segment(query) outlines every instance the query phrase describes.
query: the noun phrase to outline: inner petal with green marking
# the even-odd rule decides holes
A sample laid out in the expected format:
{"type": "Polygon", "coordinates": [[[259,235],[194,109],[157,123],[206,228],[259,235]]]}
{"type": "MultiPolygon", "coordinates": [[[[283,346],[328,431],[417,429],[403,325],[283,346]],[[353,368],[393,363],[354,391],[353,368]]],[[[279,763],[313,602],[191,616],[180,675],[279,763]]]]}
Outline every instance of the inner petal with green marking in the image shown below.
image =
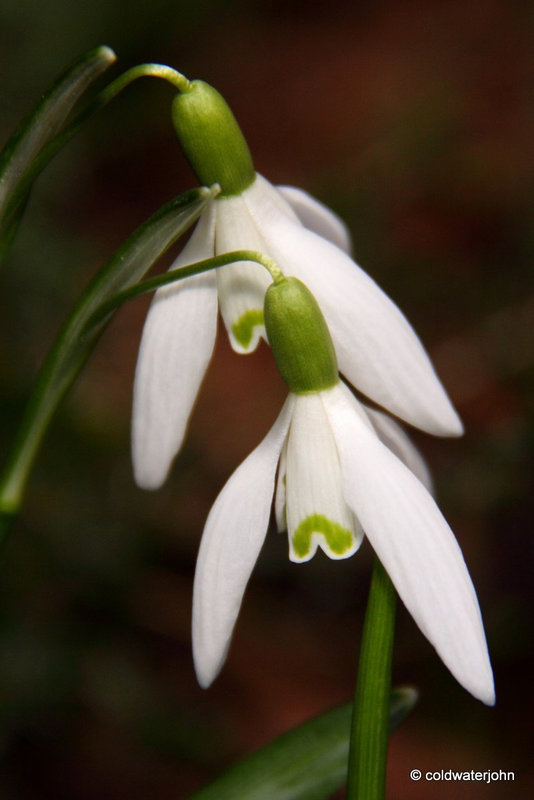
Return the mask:
{"type": "Polygon", "coordinates": [[[340,463],[335,440],[323,403],[323,398],[328,392],[319,392],[306,395],[295,395],[294,409],[287,440],[286,457],[281,464],[281,470],[285,470],[285,486],[279,475],[277,490],[277,522],[282,523],[282,505],[285,505],[285,520],[288,531],[290,560],[300,563],[311,560],[319,546],[331,559],[343,559],[349,557],[358,549],[363,537],[363,532],[357,519],[344,501],[340,463]]]}
{"type": "Polygon", "coordinates": [[[318,546],[334,558],[342,558],[353,552],[355,541],[353,532],[340,524],[331,520],[322,514],[314,513],[304,519],[292,534],[291,540],[294,556],[299,560],[307,560],[311,557],[318,546]]]}
{"type": "MultiPolygon", "coordinates": [[[[272,280],[268,271],[257,263],[240,261],[217,269],[217,279],[220,311],[230,338],[232,348],[238,353],[250,353],[257,347],[261,338],[266,338],[264,324],[263,309],[265,293],[272,280]]],[[[240,195],[216,200],[215,253],[219,254],[242,249],[264,252],[266,248],[255,218],[249,212],[246,199],[252,187],[240,195]]]]}

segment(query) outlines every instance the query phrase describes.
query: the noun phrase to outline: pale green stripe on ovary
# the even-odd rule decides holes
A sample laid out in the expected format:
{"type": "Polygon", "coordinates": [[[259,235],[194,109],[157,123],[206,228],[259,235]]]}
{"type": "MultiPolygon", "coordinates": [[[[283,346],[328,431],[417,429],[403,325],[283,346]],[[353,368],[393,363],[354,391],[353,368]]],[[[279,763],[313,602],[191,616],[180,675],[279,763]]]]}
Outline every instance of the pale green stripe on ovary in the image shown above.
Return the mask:
{"type": "Polygon", "coordinates": [[[232,325],[232,333],[239,344],[244,348],[248,347],[252,339],[255,327],[264,325],[264,317],[262,309],[249,309],[232,325]]]}
{"type": "Polygon", "coordinates": [[[323,536],[330,551],[337,556],[342,556],[353,548],[354,538],[352,531],[320,514],[312,514],[305,518],[298,526],[292,536],[292,543],[295,554],[300,558],[305,558],[311,551],[311,540],[314,533],[323,536]]]}

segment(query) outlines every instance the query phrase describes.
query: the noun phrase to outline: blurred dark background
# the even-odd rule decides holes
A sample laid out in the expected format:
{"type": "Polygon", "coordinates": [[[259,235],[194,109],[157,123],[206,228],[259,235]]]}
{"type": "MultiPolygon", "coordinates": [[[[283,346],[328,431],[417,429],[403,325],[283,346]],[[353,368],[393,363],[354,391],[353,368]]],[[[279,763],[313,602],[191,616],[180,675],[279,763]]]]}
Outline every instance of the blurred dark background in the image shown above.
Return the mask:
{"type": "MultiPolygon", "coordinates": [[[[1,99],[0,131],[3,141],[65,64],[99,43],[113,46],[120,59],[114,74],[143,61],[156,60],[213,83],[229,101],[249,141],[257,168],[271,180],[304,187],[338,211],[352,228],[357,259],[402,308],[420,333],[467,427],[466,437],[452,442],[413,434],[434,471],[441,506],[457,534],[479,594],[495,669],[497,708],[485,709],[455,683],[403,609],[399,610],[393,682],[419,686],[420,705],[390,742],[389,798],[532,798],[533,636],[532,338],[534,229],[532,216],[534,11],[530,2],[487,0],[348,2],[131,1],[5,0],[0,5],[1,99]],[[416,784],[408,778],[410,769],[515,770],[514,784],[416,784]]],[[[351,698],[372,555],[368,546],[347,562],[330,562],[320,554],[307,566],[289,564],[284,539],[271,532],[251,581],[226,667],[213,688],[205,692],[196,685],[189,646],[192,579],[198,543],[209,507],[231,471],[268,430],[286,395],[265,346],[248,359],[234,355],[221,335],[185,447],[164,490],[145,494],[133,484],[129,454],[129,423],[134,365],[148,299],[140,299],[119,312],[51,428],[29,486],[26,505],[3,554],[0,587],[0,797],[4,800],[181,799],[237,759],[308,717],[351,698]]],[[[171,88],[147,79],[131,87],[84,130],[42,175],[2,272],[0,297],[1,447],[5,453],[43,356],[80,289],[133,229],[161,204],[196,183],[176,143],[170,121],[171,88]]]]}

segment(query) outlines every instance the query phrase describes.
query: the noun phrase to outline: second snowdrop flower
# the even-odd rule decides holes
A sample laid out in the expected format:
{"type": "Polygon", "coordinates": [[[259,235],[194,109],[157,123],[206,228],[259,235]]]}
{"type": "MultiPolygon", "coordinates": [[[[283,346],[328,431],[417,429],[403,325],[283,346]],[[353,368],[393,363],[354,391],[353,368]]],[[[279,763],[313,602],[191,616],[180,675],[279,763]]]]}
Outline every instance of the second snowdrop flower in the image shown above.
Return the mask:
{"type": "Polygon", "coordinates": [[[278,526],[288,530],[290,558],[297,562],[308,561],[320,547],[330,558],[346,558],[357,550],[365,534],[389,574],[404,604],[457,680],[476,697],[488,704],[494,703],[493,679],[479,607],[475,591],[456,539],[425,485],[428,478],[419,458],[393,422],[361,405],[339,380],[334,348],[320,310],[304,284],[290,277],[268,288],[265,301],[265,321],[272,352],[291,393],[270,432],[234,473],[220,493],[208,517],[199,552],[195,579],[193,609],[193,648],[198,680],[207,687],[222,668],[245,589],[267,532],[274,494],[278,526]]]}

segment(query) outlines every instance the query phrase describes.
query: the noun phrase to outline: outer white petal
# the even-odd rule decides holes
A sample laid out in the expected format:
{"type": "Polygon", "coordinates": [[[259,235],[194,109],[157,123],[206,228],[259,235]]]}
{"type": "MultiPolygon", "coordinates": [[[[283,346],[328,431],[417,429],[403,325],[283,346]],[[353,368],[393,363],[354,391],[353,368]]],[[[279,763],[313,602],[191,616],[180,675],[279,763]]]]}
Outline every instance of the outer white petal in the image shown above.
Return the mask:
{"type": "Polygon", "coordinates": [[[279,461],[275,495],[275,500],[274,509],[277,528],[280,533],[287,530],[286,511],[286,479],[287,457],[287,438],[282,448],[279,461]]]}
{"type": "Polygon", "coordinates": [[[264,191],[249,208],[255,215],[268,253],[278,262],[285,273],[298,277],[308,286],[320,304],[334,339],[340,370],[352,384],[378,403],[414,426],[437,435],[459,435],[462,431],[462,425],[443,388],[419,339],[402,313],[369,276],[338,248],[311,231],[292,222],[276,206],[264,191]]]}
{"type": "Polygon", "coordinates": [[[479,606],[473,585],[456,539],[431,496],[408,468],[397,459],[361,421],[342,392],[330,391],[327,407],[340,455],[345,498],[358,517],[377,554],[395,585],[400,596],[420,628],[458,681],[476,697],[489,705],[494,703],[493,679],[479,606]]]}
{"type": "Polygon", "coordinates": [[[193,600],[193,654],[198,681],[205,689],[214,680],[223,665],[244,592],[265,537],[268,525],[272,501],[276,468],[281,448],[287,432],[293,407],[293,396],[290,395],[272,429],[260,444],[237,469],[223,488],[209,514],[201,541],[195,576],[193,600]]]}
{"type": "Polygon", "coordinates": [[[290,560],[297,562],[309,561],[319,547],[331,558],[337,559],[350,557],[361,544],[363,533],[343,497],[339,459],[333,434],[322,400],[322,393],[297,396],[287,442],[286,485],[286,513],[290,552],[290,560]]]}
{"type": "MultiPolygon", "coordinates": [[[[263,323],[263,305],[265,292],[272,280],[266,269],[254,262],[237,262],[217,270],[220,309],[233,349],[241,353],[251,352],[257,347],[260,337],[265,337],[265,329],[263,323]]],[[[215,254],[244,249],[266,252],[265,244],[248,210],[243,195],[215,200],[216,211],[215,254]]]]}
{"type": "Polygon", "coordinates": [[[264,226],[276,221],[281,216],[299,227],[304,227],[293,208],[279,188],[274,186],[260,174],[256,174],[255,181],[242,193],[241,197],[247,208],[250,216],[253,220],[257,230],[262,237],[264,226]]]}
{"type": "Polygon", "coordinates": [[[350,255],[352,251],[352,244],[351,235],[348,228],[342,219],[325,205],[321,203],[308,193],[298,188],[289,186],[278,186],[276,187],[290,204],[304,226],[325,238],[350,255]]]}
{"type": "MultiPolygon", "coordinates": [[[[212,353],[215,340],[217,316],[217,297],[214,273],[206,273],[160,289],[156,293],[149,310],[144,328],[138,357],[134,386],[132,421],[132,455],[136,482],[143,488],[156,489],[164,482],[173,459],[181,446],[193,405],[212,353]]],[[[191,239],[170,269],[210,257],[213,253],[213,238],[214,218],[211,204],[201,217],[191,239]]]]}
{"type": "Polygon", "coordinates": [[[293,206],[280,190],[287,187],[275,186],[262,176],[257,173],[255,181],[244,194],[248,205],[258,208],[258,204],[262,205],[265,201],[269,205],[274,204],[283,214],[296,223],[303,224],[299,218],[293,206]]]}
{"type": "Polygon", "coordinates": [[[432,495],[433,493],[433,483],[431,474],[425,461],[404,431],[401,426],[385,413],[365,406],[365,411],[370,418],[377,433],[382,442],[409,468],[432,495]]]}

